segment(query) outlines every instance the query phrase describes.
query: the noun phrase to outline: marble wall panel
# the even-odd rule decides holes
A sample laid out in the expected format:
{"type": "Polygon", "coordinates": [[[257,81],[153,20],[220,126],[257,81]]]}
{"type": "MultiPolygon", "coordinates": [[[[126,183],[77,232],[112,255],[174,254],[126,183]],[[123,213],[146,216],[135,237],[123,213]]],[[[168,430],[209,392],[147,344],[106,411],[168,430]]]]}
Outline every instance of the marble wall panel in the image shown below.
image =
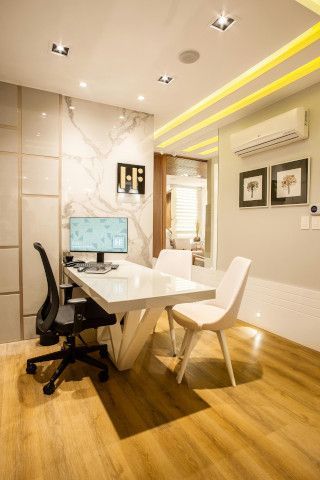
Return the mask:
{"type": "MultiPolygon", "coordinates": [[[[153,178],[153,116],[148,114],[82,100],[65,97],[63,103],[62,168],[63,246],[65,250],[69,250],[69,238],[68,225],[70,216],[126,216],[129,220],[129,254],[122,257],[141,264],[150,265],[152,256],[153,211],[152,206],[153,178]],[[125,194],[117,194],[117,162],[142,165],[146,166],[146,184],[145,195],[125,194]]],[[[108,258],[117,258],[120,254],[111,254],[108,258]]]]}

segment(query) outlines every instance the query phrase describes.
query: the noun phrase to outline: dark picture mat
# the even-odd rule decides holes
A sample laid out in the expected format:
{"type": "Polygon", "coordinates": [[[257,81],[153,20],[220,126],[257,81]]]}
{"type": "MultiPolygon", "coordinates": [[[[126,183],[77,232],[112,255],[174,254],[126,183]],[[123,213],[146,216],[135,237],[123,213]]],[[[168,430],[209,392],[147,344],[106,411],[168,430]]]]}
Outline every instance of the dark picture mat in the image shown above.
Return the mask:
{"type": "Polygon", "coordinates": [[[306,157],[302,159],[283,163],[271,166],[271,206],[280,206],[291,205],[308,204],[309,175],[310,171],[310,159],[306,157]],[[294,169],[301,168],[301,196],[287,197],[277,198],[277,173],[280,172],[294,169]]]}
{"type": "Polygon", "coordinates": [[[123,163],[118,163],[117,168],[117,193],[140,194],[145,194],[145,165],[139,165],[123,163]],[[137,175],[142,177],[143,181],[137,183],[137,190],[132,191],[133,186],[132,183],[132,172],[133,168],[144,170],[142,173],[137,175]],[[126,176],[129,175],[131,176],[131,180],[125,180],[125,187],[123,190],[120,185],[121,181],[121,167],[125,167],[126,171],[126,176]]]}
{"type": "Polygon", "coordinates": [[[239,207],[242,208],[263,207],[267,207],[267,196],[268,190],[267,186],[268,172],[268,167],[264,167],[258,169],[242,172],[240,172],[239,177],[239,207]],[[256,176],[262,176],[262,200],[243,201],[244,196],[244,192],[243,185],[245,178],[255,177],[256,176]]]}

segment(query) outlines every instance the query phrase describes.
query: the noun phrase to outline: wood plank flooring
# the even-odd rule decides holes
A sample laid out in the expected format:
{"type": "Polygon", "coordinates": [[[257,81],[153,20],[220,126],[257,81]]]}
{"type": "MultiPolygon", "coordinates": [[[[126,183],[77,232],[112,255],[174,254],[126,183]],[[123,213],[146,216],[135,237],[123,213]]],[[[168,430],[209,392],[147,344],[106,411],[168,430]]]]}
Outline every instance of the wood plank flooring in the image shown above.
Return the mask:
{"type": "MultiPolygon", "coordinates": [[[[63,381],[53,396],[48,397],[42,394],[42,387],[54,369],[54,364],[42,364],[34,376],[25,374],[25,363],[27,358],[57,347],[46,348],[38,346],[35,340],[0,345],[0,480],[154,479],[159,480],[201,479],[270,480],[284,479],[311,480],[320,479],[320,354],[263,331],[240,323],[227,333],[237,386],[231,387],[216,335],[209,332],[204,332],[194,351],[182,384],[178,385],[173,372],[177,370],[179,359],[170,357],[170,345],[167,322],[164,315],[137,361],[133,370],[119,373],[110,363],[110,381],[105,384],[99,384],[95,369],[79,364],[72,365],[66,373],[63,381]]],[[[182,328],[177,328],[178,345],[182,337],[182,328]]]]}

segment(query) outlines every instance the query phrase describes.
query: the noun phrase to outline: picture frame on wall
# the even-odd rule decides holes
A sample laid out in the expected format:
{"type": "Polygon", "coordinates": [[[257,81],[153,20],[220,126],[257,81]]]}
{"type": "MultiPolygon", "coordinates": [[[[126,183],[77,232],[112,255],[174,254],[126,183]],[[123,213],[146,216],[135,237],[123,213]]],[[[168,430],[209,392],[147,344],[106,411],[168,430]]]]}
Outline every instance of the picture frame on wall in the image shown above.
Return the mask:
{"type": "Polygon", "coordinates": [[[117,174],[117,192],[120,193],[136,194],[145,195],[145,165],[137,165],[121,163],[118,163],[117,174]]]}
{"type": "Polygon", "coordinates": [[[270,184],[271,192],[271,206],[282,206],[305,205],[309,203],[310,166],[310,157],[306,157],[301,159],[274,165],[271,166],[271,180],[270,184]]]}
{"type": "Polygon", "coordinates": [[[257,169],[243,172],[240,172],[239,177],[239,208],[268,207],[268,168],[266,167],[257,169]]]}

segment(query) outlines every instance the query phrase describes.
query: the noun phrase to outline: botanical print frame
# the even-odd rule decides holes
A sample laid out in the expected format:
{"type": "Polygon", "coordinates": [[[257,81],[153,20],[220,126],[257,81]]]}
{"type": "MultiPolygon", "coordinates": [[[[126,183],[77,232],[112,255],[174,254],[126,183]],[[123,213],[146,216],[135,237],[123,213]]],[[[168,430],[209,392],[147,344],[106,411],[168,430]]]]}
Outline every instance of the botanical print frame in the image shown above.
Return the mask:
{"type": "Polygon", "coordinates": [[[117,193],[141,194],[145,194],[145,165],[137,165],[122,163],[118,163],[117,178],[117,193]]]}
{"type": "Polygon", "coordinates": [[[268,178],[268,168],[266,167],[257,169],[243,172],[240,172],[239,179],[239,207],[242,208],[263,207],[267,207],[267,200],[268,190],[267,186],[268,178]]]}
{"type": "Polygon", "coordinates": [[[274,165],[271,166],[271,206],[307,205],[309,201],[310,165],[310,158],[305,157],[301,159],[274,165]]]}

